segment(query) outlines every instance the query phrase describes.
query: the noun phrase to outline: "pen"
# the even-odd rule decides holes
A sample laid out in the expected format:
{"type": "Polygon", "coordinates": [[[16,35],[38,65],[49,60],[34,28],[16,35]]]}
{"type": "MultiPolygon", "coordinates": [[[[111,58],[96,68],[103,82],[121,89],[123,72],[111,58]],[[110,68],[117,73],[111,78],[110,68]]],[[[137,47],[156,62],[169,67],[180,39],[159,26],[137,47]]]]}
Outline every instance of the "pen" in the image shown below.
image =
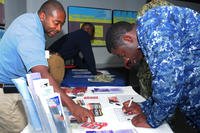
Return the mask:
{"type": "Polygon", "coordinates": [[[128,107],[130,107],[132,102],[133,102],[133,96],[129,102],[128,107]]]}

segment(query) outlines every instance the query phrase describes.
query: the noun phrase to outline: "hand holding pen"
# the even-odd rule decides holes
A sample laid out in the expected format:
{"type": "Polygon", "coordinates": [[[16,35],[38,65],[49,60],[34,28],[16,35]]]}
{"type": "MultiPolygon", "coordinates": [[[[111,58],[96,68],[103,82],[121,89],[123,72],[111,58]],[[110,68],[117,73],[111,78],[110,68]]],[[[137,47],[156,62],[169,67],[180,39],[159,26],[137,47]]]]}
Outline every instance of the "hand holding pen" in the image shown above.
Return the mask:
{"type": "Polygon", "coordinates": [[[129,102],[128,107],[130,107],[133,101],[133,96],[129,102]]]}
{"type": "Polygon", "coordinates": [[[126,114],[130,115],[134,114],[138,114],[142,113],[142,111],[139,105],[138,104],[134,102],[133,97],[131,99],[123,103],[122,111],[126,114]]]}

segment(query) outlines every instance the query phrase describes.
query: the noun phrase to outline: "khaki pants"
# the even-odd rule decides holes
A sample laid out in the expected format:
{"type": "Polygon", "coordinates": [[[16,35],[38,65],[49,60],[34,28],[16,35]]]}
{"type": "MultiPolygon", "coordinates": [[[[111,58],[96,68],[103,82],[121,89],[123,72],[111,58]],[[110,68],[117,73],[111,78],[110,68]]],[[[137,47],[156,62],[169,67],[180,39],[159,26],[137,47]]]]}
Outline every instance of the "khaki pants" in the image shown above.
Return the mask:
{"type": "Polygon", "coordinates": [[[6,93],[5,95],[2,88],[0,88],[0,106],[1,104],[0,111],[0,133],[18,133],[24,129],[27,124],[27,120],[25,111],[22,103],[21,96],[17,93],[6,93]]]}
{"type": "Polygon", "coordinates": [[[48,58],[48,63],[49,71],[51,75],[56,81],[59,85],[60,85],[60,84],[62,81],[64,77],[65,71],[65,66],[63,58],[56,53],[55,54],[51,54],[49,60],[48,58]]]}

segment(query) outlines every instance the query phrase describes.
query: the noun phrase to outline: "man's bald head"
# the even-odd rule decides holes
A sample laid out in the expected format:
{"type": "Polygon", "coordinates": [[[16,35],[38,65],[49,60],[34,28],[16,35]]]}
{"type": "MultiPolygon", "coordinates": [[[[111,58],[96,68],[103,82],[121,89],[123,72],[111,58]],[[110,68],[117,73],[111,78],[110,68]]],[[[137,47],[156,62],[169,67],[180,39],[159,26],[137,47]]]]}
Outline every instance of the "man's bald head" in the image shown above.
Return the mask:
{"type": "Polygon", "coordinates": [[[66,13],[65,12],[64,8],[61,3],[56,0],[49,0],[44,3],[42,5],[38,11],[38,15],[39,14],[43,12],[47,15],[52,15],[52,13],[55,9],[56,10],[66,13]]]}
{"type": "Polygon", "coordinates": [[[55,0],[48,0],[42,5],[38,11],[38,15],[42,24],[44,31],[49,37],[53,37],[62,30],[62,27],[65,22],[66,16],[65,10],[64,9],[61,3],[55,0]]]}

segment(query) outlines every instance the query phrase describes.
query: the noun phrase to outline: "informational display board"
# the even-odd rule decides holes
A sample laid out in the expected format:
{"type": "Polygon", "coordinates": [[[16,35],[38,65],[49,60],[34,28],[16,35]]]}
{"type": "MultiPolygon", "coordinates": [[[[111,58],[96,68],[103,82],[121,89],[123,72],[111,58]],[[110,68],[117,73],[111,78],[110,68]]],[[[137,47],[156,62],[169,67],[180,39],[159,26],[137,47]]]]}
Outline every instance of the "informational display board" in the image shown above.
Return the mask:
{"type": "Polygon", "coordinates": [[[80,29],[81,25],[85,22],[89,22],[94,24],[95,28],[95,38],[92,42],[92,46],[105,46],[105,37],[107,30],[110,26],[112,22],[112,10],[108,9],[95,8],[85,7],[69,6],[68,9],[68,32],[72,32],[76,30],[80,29]]]}
{"type": "Polygon", "coordinates": [[[137,11],[132,11],[118,10],[113,10],[112,13],[112,22],[115,23],[121,21],[125,21],[131,23],[135,23],[137,15],[137,11]]]}

